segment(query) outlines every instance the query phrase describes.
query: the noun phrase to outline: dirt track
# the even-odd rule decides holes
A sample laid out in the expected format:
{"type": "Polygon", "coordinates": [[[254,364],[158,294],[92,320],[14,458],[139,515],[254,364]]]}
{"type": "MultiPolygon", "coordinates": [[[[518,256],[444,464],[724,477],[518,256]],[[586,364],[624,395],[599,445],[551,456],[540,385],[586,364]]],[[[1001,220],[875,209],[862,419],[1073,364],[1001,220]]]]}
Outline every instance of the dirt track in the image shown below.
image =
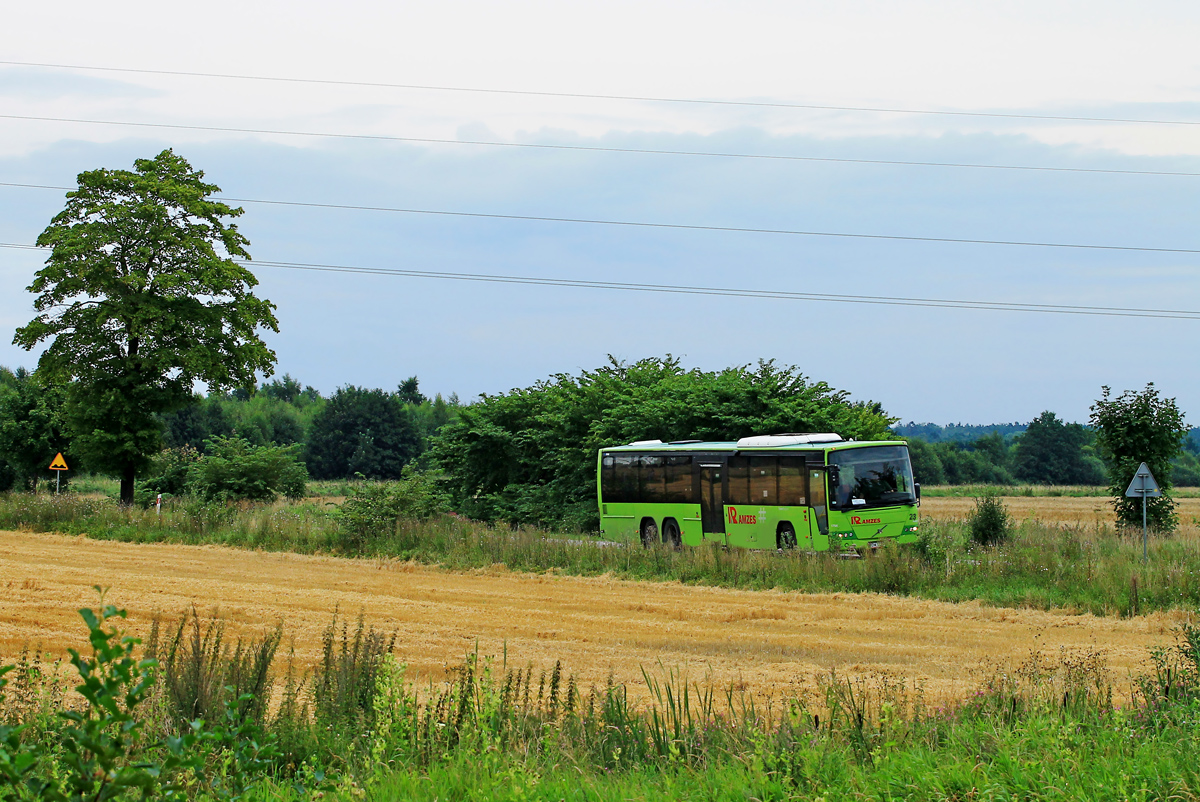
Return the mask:
{"type": "Polygon", "coordinates": [[[755,691],[778,694],[812,686],[815,676],[836,667],[841,674],[890,673],[923,683],[929,696],[943,698],[970,691],[981,665],[1019,661],[1035,647],[1050,653],[1060,648],[1104,650],[1119,681],[1145,660],[1147,647],[1168,641],[1175,619],[1164,614],[1128,620],[948,604],[875,595],[755,592],[557,576],[513,574],[502,569],[457,573],[412,565],[204,547],[124,544],[42,534],[0,532],[0,583],[5,597],[0,609],[0,656],[11,658],[26,643],[61,654],[68,645],[83,647],[83,629],[75,609],[95,602],[94,584],[110,586],[109,600],[129,609],[131,630],[144,632],[154,611],[173,616],[195,602],[203,612],[217,605],[239,632],[256,633],[283,617],[287,636],[294,636],[299,661],[308,665],[317,658],[321,634],[336,606],[353,617],[361,608],[370,624],[399,634],[397,655],[419,673],[436,678],[478,644],[481,654],[501,655],[506,645],[511,661],[546,666],[560,658],[585,687],[612,672],[618,681],[640,682],[640,666],[685,668],[694,679],[710,674],[718,684],[741,681],[755,691]]]}

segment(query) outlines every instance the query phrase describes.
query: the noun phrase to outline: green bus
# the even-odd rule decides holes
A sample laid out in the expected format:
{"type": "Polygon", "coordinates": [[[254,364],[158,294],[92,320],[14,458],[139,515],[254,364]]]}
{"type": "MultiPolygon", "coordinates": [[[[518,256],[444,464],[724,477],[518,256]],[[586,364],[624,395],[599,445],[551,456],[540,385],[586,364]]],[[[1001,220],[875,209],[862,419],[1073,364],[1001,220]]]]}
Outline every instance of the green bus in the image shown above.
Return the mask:
{"type": "Polygon", "coordinates": [[[597,480],[601,536],[607,540],[678,546],[714,542],[730,546],[759,549],[860,550],[875,548],[886,539],[902,543],[916,541],[920,487],[914,482],[907,445],[897,441],[852,441],[835,434],[788,434],[747,437],[733,442],[643,440],[598,451],[597,480]]]}

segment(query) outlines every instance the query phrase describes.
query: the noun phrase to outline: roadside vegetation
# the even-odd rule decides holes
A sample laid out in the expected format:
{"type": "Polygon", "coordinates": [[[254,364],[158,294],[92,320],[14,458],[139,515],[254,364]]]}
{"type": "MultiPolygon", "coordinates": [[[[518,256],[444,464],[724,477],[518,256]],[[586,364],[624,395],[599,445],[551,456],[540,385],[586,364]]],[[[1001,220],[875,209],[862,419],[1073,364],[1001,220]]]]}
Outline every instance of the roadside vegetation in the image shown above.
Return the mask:
{"type": "Polygon", "coordinates": [[[78,534],[97,539],[223,545],[245,548],[420,562],[456,570],[503,565],[514,571],[542,572],[550,570],[585,576],[608,574],[623,578],[755,589],[775,588],[813,592],[880,592],[951,601],[981,600],[989,605],[1065,609],[1108,616],[1200,606],[1200,533],[1190,526],[1171,536],[1156,535],[1151,539],[1150,562],[1142,564],[1140,539],[1106,524],[1056,525],[1033,520],[996,522],[1004,504],[997,499],[982,530],[974,512],[959,521],[922,521],[920,542],[912,546],[886,547],[857,560],[831,553],[761,552],[710,546],[679,550],[608,544],[588,534],[483,524],[445,513],[445,500],[428,474],[414,474],[401,482],[347,484],[347,499],[339,504],[314,501],[234,504],[190,498],[168,500],[161,510],[124,507],[104,496],[0,494],[0,528],[78,534]],[[972,531],[990,533],[973,540],[972,531]]]}
{"type": "Polygon", "coordinates": [[[1152,653],[1153,671],[1132,679],[1121,705],[1102,656],[1093,652],[1033,653],[1019,666],[997,666],[971,696],[950,705],[930,706],[919,688],[885,676],[846,679],[830,673],[808,698],[754,698],[733,687],[714,688],[672,671],[643,667],[646,704],[634,704],[626,686],[581,687],[561,662],[539,671],[509,658],[469,654],[440,686],[409,678],[391,637],[365,624],[330,620],[323,659],[311,673],[300,676],[276,657],[287,624],[235,645],[223,640],[223,621],[185,612],[177,621],[156,621],[146,645],[120,632],[125,612],[102,601],[99,609],[81,609],[90,648],[71,652],[71,672],[27,652],[0,670],[0,798],[7,799],[474,799],[884,799],[1029,798],[1064,800],[1194,799],[1200,791],[1200,628],[1183,626],[1173,645],[1152,653]]]}

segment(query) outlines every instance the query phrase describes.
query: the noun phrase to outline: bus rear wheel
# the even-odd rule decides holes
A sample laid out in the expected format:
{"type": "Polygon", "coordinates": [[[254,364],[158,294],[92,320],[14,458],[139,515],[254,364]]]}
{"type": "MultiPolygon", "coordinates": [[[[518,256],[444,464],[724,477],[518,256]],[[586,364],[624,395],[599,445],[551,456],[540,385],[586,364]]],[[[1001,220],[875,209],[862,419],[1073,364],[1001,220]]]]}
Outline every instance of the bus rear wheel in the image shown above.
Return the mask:
{"type": "Polygon", "coordinates": [[[781,524],[777,533],[777,547],[781,550],[788,550],[795,549],[797,545],[797,539],[795,529],[791,523],[785,522],[781,524]]]}
{"type": "Polygon", "coordinates": [[[660,542],[658,526],[653,519],[644,519],[641,526],[641,541],[643,546],[648,548],[660,542]]]}
{"type": "Polygon", "coordinates": [[[667,519],[663,524],[663,542],[677,550],[682,547],[682,539],[680,529],[676,521],[672,519],[667,519]]]}

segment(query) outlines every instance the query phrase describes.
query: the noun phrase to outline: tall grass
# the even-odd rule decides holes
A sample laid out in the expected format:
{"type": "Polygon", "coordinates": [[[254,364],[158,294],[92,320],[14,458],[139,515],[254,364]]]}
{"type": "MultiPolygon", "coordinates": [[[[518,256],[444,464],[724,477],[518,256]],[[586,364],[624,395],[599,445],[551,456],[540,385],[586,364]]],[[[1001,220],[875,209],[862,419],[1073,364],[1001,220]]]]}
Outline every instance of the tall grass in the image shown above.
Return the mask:
{"type": "MultiPolygon", "coordinates": [[[[733,687],[717,689],[665,667],[644,670],[648,702],[634,707],[624,685],[581,688],[559,662],[548,673],[471,653],[442,685],[423,687],[409,679],[385,640],[360,622],[353,628],[335,618],[327,632],[327,657],[313,681],[288,682],[279,709],[260,727],[235,714],[224,723],[171,723],[162,694],[137,707],[135,724],[145,735],[132,744],[128,759],[140,766],[163,766],[164,780],[203,799],[307,798],[312,790],[336,798],[484,798],[939,799],[1195,799],[1200,793],[1200,629],[1184,626],[1174,646],[1154,653],[1155,670],[1136,680],[1133,701],[1123,709],[1113,704],[1113,681],[1101,654],[1085,651],[1032,655],[1020,665],[1000,668],[969,697],[942,708],[927,707],[919,689],[889,676],[851,680],[829,673],[810,698],[754,698],[733,687]]],[[[0,701],[0,727],[26,726],[0,743],[0,758],[36,754],[39,774],[54,784],[70,750],[54,720],[69,702],[53,668],[26,654],[0,701]]],[[[167,684],[207,671],[223,653],[212,640],[161,669],[167,684]]],[[[177,640],[221,631],[220,621],[203,620],[184,617],[177,640]]],[[[0,798],[13,789],[0,773],[0,798]]]]}
{"type": "Polygon", "coordinates": [[[605,544],[588,537],[521,528],[491,527],[447,515],[424,521],[402,521],[362,542],[359,548],[348,552],[330,506],[308,503],[242,506],[179,500],[156,511],[124,508],[109,500],[83,497],[12,494],[0,496],[0,528],[84,534],[92,538],[137,542],[210,543],[256,549],[333,553],[390,560],[410,560],[457,570],[502,565],[516,571],[566,573],[756,589],[774,588],[812,592],[878,592],[952,601],[977,599],[994,605],[1068,609],[1105,615],[1122,615],[1200,606],[1200,537],[1191,529],[1174,536],[1152,537],[1150,562],[1142,564],[1140,542],[1104,524],[1054,526],[1030,520],[1014,525],[1004,543],[986,548],[972,542],[964,522],[924,521],[920,544],[884,548],[859,560],[841,559],[838,555],[749,551],[709,545],[681,550],[605,544]]]}

